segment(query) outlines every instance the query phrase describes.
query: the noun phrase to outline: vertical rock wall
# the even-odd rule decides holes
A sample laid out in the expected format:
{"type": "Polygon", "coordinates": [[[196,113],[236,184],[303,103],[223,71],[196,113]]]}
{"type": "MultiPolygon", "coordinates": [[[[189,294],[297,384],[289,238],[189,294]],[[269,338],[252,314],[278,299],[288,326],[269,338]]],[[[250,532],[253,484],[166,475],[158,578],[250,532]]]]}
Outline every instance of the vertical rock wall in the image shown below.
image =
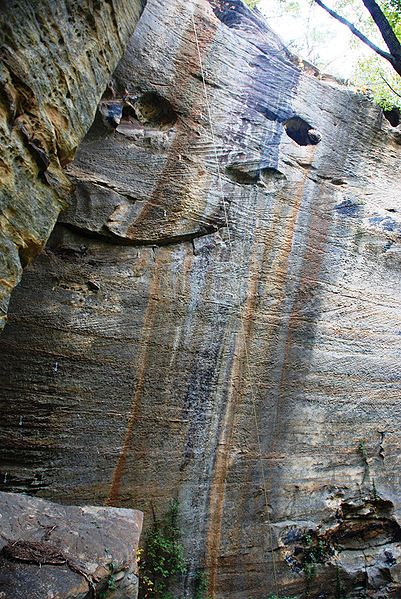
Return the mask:
{"type": "Polygon", "coordinates": [[[66,204],[72,188],[62,169],[73,159],[77,147],[92,123],[99,99],[134,29],[141,12],[143,1],[99,1],[95,0],[56,2],[52,0],[1,0],[0,6],[0,138],[2,149],[0,172],[2,187],[0,194],[0,329],[4,326],[10,293],[20,279],[22,269],[40,251],[50,235],[61,209],[66,204]]]}
{"type": "Polygon", "coordinates": [[[1,338],[2,436],[5,458],[0,480],[5,490],[23,490],[62,501],[102,503],[164,513],[171,498],[179,498],[190,572],[180,591],[189,592],[196,569],[207,568],[211,597],[236,599],[265,598],[270,592],[315,597],[398,596],[401,587],[399,430],[400,276],[400,131],[389,126],[375,106],[335,84],[300,72],[266,25],[235,2],[225,2],[150,0],[126,54],[115,72],[115,89],[128,90],[131,99],[114,134],[95,122],[69,171],[76,184],[75,202],[62,216],[45,251],[28,270],[11,303],[10,322],[1,338]]]}

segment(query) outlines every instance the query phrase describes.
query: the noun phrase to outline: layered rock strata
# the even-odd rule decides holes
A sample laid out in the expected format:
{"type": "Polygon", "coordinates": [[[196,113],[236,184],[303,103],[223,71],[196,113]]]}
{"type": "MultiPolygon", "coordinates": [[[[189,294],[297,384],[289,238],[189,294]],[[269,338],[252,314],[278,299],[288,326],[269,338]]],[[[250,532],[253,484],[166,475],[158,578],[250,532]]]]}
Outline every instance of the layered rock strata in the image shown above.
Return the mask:
{"type": "Polygon", "coordinates": [[[0,161],[1,190],[0,195],[0,329],[4,326],[10,293],[20,279],[22,269],[42,248],[48,238],[62,207],[66,205],[72,188],[62,169],[73,159],[77,147],[92,123],[98,102],[136,24],[143,5],[142,0],[96,1],[91,0],[58,2],[51,0],[28,1],[8,0],[0,3],[0,139],[2,150],[0,161]]]}
{"type": "Polygon", "coordinates": [[[399,425],[400,291],[400,134],[365,97],[301,71],[265,23],[237,2],[149,0],[126,54],[116,70],[114,87],[130,94],[116,132],[106,131],[98,118],[68,171],[76,184],[75,201],[60,220],[45,251],[28,270],[11,303],[10,322],[1,339],[2,439],[5,457],[1,478],[4,489],[37,493],[67,502],[105,503],[164,514],[171,498],[179,498],[189,571],[177,593],[190,593],[197,570],[206,570],[211,598],[262,599],[271,593],[315,597],[397,597],[401,591],[399,425]]]}

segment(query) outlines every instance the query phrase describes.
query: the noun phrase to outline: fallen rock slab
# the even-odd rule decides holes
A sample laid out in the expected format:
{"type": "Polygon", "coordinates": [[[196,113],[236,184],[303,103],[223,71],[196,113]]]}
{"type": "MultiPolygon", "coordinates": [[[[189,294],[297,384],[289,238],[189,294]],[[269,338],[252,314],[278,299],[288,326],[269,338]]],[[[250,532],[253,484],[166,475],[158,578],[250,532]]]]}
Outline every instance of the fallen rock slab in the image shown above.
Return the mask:
{"type": "Polygon", "coordinates": [[[83,599],[96,596],[111,599],[136,599],[138,590],[138,580],[136,574],[136,553],[141,532],[143,515],[137,510],[89,506],[63,506],[22,494],[0,493],[0,599],[83,599]]]}

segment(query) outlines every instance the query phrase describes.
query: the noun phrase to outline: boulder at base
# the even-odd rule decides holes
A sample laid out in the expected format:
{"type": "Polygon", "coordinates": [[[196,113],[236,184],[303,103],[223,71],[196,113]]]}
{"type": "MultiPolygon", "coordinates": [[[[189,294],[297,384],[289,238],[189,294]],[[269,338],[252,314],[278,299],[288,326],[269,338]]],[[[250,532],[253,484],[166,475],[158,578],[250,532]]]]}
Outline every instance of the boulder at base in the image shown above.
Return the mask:
{"type": "Polygon", "coordinates": [[[83,599],[92,597],[93,590],[100,593],[107,590],[107,599],[133,599],[137,596],[138,584],[136,573],[136,553],[142,526],[142,513],[138,510],[88,506],[65,506],[20,494],[0,493],[0,599],[83,599]]]}

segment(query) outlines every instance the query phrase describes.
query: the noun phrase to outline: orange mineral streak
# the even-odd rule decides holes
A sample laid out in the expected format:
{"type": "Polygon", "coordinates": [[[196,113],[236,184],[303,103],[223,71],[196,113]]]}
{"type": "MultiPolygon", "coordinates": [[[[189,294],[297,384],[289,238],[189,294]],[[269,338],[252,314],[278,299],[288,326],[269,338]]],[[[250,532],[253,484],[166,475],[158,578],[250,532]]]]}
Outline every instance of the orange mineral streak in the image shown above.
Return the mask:
{"type": "MultiPolygon", "coordinates": [[[[123,447],[115,468],[107,501],[107,505],[118,505],[119,501],[122,481],[135,427],[140,415],[140,405],[145,383],[145,378],[151,346],[150,340],[153,329],[153,322],[158,304],[158,298],[160,289],[159,280],[159,269],[156,265],[149,293],[149,301],[144,324],[145,336],[139,366],[138,381],[132,403],[123,447]]],[[[152,197],[127,235],[135,237],[135,228],[139,227],[146,217],[151,222],[158,204],[162,203],[165,196],[172,192],[170,187],[175,180],[182,178],[182,171],[181,154],[197,136],[194,128],[183,122],[177,125],[177,137],[170,150],[166,166],[161,174],[152,197]]],[[[192,69],[188,68],[188,57],[195,66],[196,71],[200,69],[198,54],[195,41],[190,48],[190,56],[188,45],[185,41],[186,37],[194,37],[192,19],[188,25],[187,33],[183,37],[183,44],[177,52],[176,65],[182,65],[181,71],[177,66],[177,77],[172,85],[176,88],[178,97],[186,94],[195,98],[188,121],[193,123],[197,118],[204,104],[204,98],[199,89],[192,90],[193,80],[192,69]]],[[[199,28],[202,32],[199,41],[200,48],[202,52],[211,45],[216,34],[216,29],[205,26],[209,22],[203,21],[199,28]]],[[[193,186],[193,178],[187,177],[191,183],[185,184],[185,191],[189,191],[189,185],[193,186]]],[[[175,200],[179,202],[180,198],[175,195],[175,200]]],[[[196,23],[198,17],[195,13],[194,18],[196,23]]]]}
{"type": "Polygon", "coordinates": [[[114,472],[106,505],[114,506],[118,505],[120,494],[122,479],[133,435],[135,425],[140,415],[141,402],[145,380],[145,375],[148,367],[149,355],[152,350],[151,336],[154,331],[153,325],[156,312],[159,306],[160,286],[160,268],[156,257],[156,261],[149,291],[149,300],[144,319],[143,328],[145,333],[138,365],[138,380],[130,411],[123,447],[117,462],[114,472]]]}
{"type": "MultiPolygon", "coordinates": [[[[171,83],[171,88],[175,91],[172,95],[179,105],[182,97],[186,103],[192,98],[191,111],[185,118],[179,118],[175,126],[175,137],[170,148],[165,166],[159,176],[154,190],[149,200],[128,231],[128,237],[135,238],[136,234],[150,222],[157,222],[160,218],[160,206],[168,210],[168,229],[164,231],[164,236],[174,238],[177,224],[188,209],[188,199],[192,208],[199,203],[202,196],[202,187],[205,183],[204,172],[195,164],[189,163],[183,158],[194,144],[199,143],[199,120],[204,109],[205,99],[199,83],[194,84],[194,73],[200,70],[198,50],[195,42],[192,19],[182,37],[183,41],[175,56],[176,72],[175,80],[171,83]],[[187,39],[193,39],[193,44],[188,44],[187,39]]],[[[203,54],[211,45],[216,34],[216,28],[211,28],[209,19],[200,21],[202,15],[195,12],[194,17],[198,32],[199,49],[203,54]]],[[[203,198],[208,195],[203,192],[203,198]]]]}
{"type": "Polygon", "coordinates": [[[300,274],[298,287],[299,291],[297,298],[294,302],[291,311],[289,319],[288,330],[284,354],[283,368],[282,368],[278,398],[276,405],[272,433],[272,446],[279,442],[275,433],[281,403],[287,394],[287,375],[291,368],[291,356],[294,332],[299,325],[299,314],[310,299],[311,292],[319,279],[319,276],[325,255],[325,247],[327,242],[330,226],[330,219],[319,216],[319,208],[314,210],[311,206],[310,213],[311,215],[306,236],[307,241],[306,250],[303,257],[302,270],[300,274]]]}
{"type": "MultiPolygon", "coordinates": [[[[244,352],[244,344],[246,340],[237,336],[234,352],[234,360],[226,407],[221,429],[210,492],[210,501],[209,510],[210,516],[207,540],[207,554],[206,558],[209,571],[209,593],[211,597],[215,597],[219,553],[221,537],[221,531],[227,478],[230,462],[230,453],[234,428],[235,416],[243,396],[243,387],[236,393],[243,368],[244,352]]],[[[247,320],[246,337],[250,332],[251,320],[247,320]]],[[[247,305],[246,310],[251,312],[251,307],[247,305]]]]}
{"type": "MultiPolygon", "coordinates": [[[[249,387],[248,394],[254,394],[253,382],[249,380],[248,364],[246,364],[257,305],[257,288],[266,264],[268,263],[269,280],[281,285],[281,303],[284,303],[286,292],[286,284],[297,221],[301,207],[306,179],[306,174],[292,198],[291,210],[285,221],[285,229],[281,230],[284,198],[279,195],[272,218],[273,228],[265,242],[262,259],[258,253],[256,243],[252,254],[249,267],[250,276],[245,306],[241,312],[242,323],[236,338],[232,371],[228,397],[219,441],[210,493],[210,522],[207,539],[207,564],[209,571],[209,594],[212,599],[216,597],[217,580],[223,516],[227,479],[230,466],[230,458],[235,421],[239,406],[245,395],[247,378],[249,387]],[[282,239],[279,256],[275,258],[273,270],[270,259],[277,239],[282,239]]],[[[267,238],[260,224],[254,231],[254,239],[267,238]]]]}
{"type": "MultiPolygon", "coordinates": [[[[253,322],[257,300],[257,289],[260,278],[260,271],[265,260],[260,258],[256,244],[250,260],[249,271],[250,275],[245,305],[241,312],[242,323],[236,338],[233,363],[226,407],[219,441],[210,493],[210,521],[207,539],[207,563],[209,570],[209,594],[213,599],[216,595],[216,589],[223,514],[227,477],[230,465],[230,454],[234,429],[235,417],[245,392],[244,382],[247,376],[246,365],[247,347],[252,332],[253,322]]],[[[271,248],[266,244],[263,252],[264,256],[271,248]]],[[[257,240],[260,231],[256,230],[254,234],[257,240]]],[[[275,237],[276,231],[274,230],[271,237],[271,242],[275,237]]],[[[280,218],[275,218],[276,225],[280,222],[280,218]]]]}

